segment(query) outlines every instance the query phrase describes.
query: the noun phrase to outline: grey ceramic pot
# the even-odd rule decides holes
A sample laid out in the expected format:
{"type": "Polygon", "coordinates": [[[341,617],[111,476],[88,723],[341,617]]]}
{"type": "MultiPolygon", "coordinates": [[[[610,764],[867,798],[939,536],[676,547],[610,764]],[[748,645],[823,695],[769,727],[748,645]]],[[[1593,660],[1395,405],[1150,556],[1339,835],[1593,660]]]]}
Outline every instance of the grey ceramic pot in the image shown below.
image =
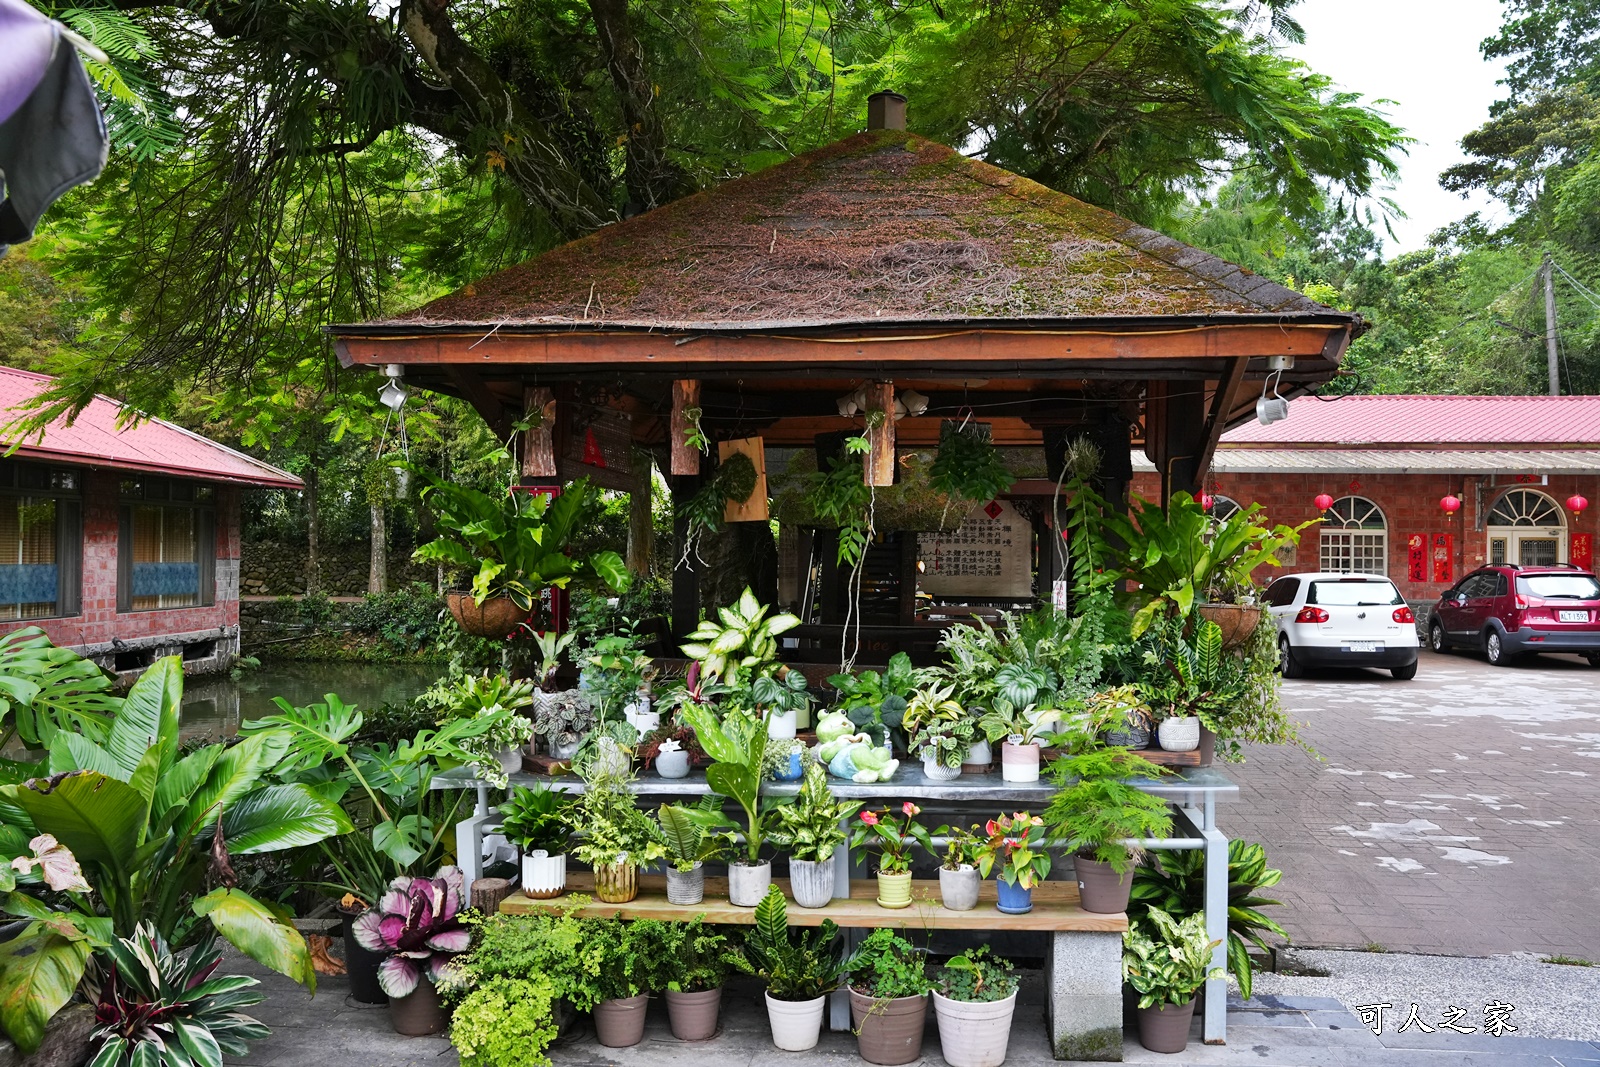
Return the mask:
{"type": "Polygon", "coordinates": [[[939,876],[942,904],[948,911],[971,911],[977,906],[981,880],[978,870],[970,864],[963,864],[958,870],[951,870],[943,867],[939,868],[939,876]]]}
{"type": "Polygon", "coordinates": [[[823,908],[834,899],[835,855],[821,861],[791,860],[789,864],[790,882],[794,902],[799,906],[807,908],[823,908]]]}

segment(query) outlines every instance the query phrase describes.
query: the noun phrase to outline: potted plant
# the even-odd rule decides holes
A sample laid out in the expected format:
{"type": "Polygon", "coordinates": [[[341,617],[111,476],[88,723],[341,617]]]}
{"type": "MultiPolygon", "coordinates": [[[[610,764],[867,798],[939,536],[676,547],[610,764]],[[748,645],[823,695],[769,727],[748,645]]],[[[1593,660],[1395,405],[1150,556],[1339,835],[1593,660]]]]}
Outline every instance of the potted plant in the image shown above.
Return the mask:
{"type": "Polygon", "coordinates": [[[733,905],[753,908],[762,900],[771,881],[771,863],[760,859],[768,813],[761,809],[760,789],[768,738],[763,721],[736,705],[728,705],[720,722],[707,706],[690,701],[683,705],[682,715],[693,728],[702,747],[715,762],[706,770],[707,783],[714,792],[737,802],[745,816],[746,847],[744,854],[729,864],[729,898],[733,905]]]}
{"type": "Polygon", "coordinates": [[[980,889],[981,877],[974,861],[980,840],[973,831],[977,827],[963,828],[953,825],[939,827],[934,832],[934,837],[943,837],[946,841],[944,855],[939,872],[942,905],[949,911],[970,911],[976,907],[980,889]]]}
{"type": "Polygon", "coordinates": [[[1124,684],[1096,692],[1084,700],[1085,711],[1092,722],[1108,724],[1099,733],[1104,744],[1138,750],[1149,746],[1153,723],[1151,706],[1144,700],[1140,687],[1134,684],[1124,684]]]}
{"type": "Polygon", "coordinates": [[[985,826],[986,838],[977,845],[976,852],[979,873],[985,878],[996,872],[998,897],[997,910],[1007,914],[1025,914],[1032,910],[1031,891],[1047,875],[1051,867],[1051,857],[1044,847],[1044,819],[1022,812],[991,819],[985,826]]]}
{"type": "Polygon", "coordinates": [[[757,707],[764,709],[769,739],[782,741],[795,738],[801,717],[809,710],[811,700],[805,677],[800,671],[781,667],[775,673],[756,675],[750,685],[751,698],[757,707]]]}
{"type": "Polygon", "coordinates": [[[971,753],[972,739],[976,731],[976,725],[971,719],[963,717],[957,720],[931,723],[920,728],[911,740],[912,750],[922,758],[925,777],[934,781],[948,781],[960,776],[963,764],[967,762],[971,753]]]}
{"type": "MultiPolygon", "coordinates": [[[[954,680],[942,687],[932,680],[940,675],[932,670],[923,673],[930,680],[919,688],[910,698],[903,722],[904,728],[911,734],[913,751],[919,750],[929,741],[945,736],[959,736],[964,730],[968,744],[958,768],[962,773],[979,773],[987,768],[992,758],[990,743],[979,728],[976,720],[954,696],[959,681],[954,680]]],[[[937,744],[940,767],[947,766],[942,748],[937,744]]],[[[925,773],[929,773],[925,757],[925,773]]]]}
{"type": "Polygon", "coordinates": [[[1031,704],[1024,706],[1014,704],[1004,697],[996,697],[990,711],[980,719],[978,725],[990,742],[1002,741],[1002,776],[1004,781],[1021,784],[1036,782],[1039,778],[1042,748],[1055,743],[1054,724],[1061,719],[1061,710],[1052,708],[1040,709],[1031,704]]]}
{"type": "Polygon", "coordinates": [[[746,938],[744,950],[747,968],[766,984],[765,996],[773,1040],[779,1050],[799,1052],[813,1049],[819,1041],[827,995],[839,987],[844,971],[842,946],[836,925],[828,919],[812,930],[788,927],[786,904],[782,892],[774,885],[755,910],[755,922],[746,938]]]}
{"type": "Polygon", "coordinates": [[[804,777],[808,763],[806,743],[796,738],[774,739],[769,731],[769,743],[764,761],[764,778],[774,781],[799,781],[804,777]]]}
{"type": "Polygon", "coordinates": [[[526,716],[534,703],[534,684],[527,680],[514,681],[505,675],[485,672],[481,675],[470,675],[442,682],[424,694],[420,701],[436,710],[436,724],[442,726],[455,720],[482,720],[483,730],[462,742],[462,748],[474,755],[473,765],[481,777],[497,788],[505,788],[509,774],[521,771],[521,749],[533,736],[534,722],[526,716]]]}
{"type": "Polygon", "coordinates": [[[595,712],[588,695],[578,689],[549,694],[535,705],[533,716],[534,736],[543,739],[547,753],[556,760],[566,760],[574,757],[588,734],[594,729],[596,722],[595,712]]]}
{"type": "Polygon", "coordinates": [[[861,1057],[870,1063],[891,1067],[920,1059],[930,984],[924,954],[886,927],[870,933],[846,963],[853,1021],[861,1057]]]}
{"type": "Polygon", "coordinates": [[[657,746],[653,757],[655,769],[658,775],[664,779],[681,779],[688,775],[690,768],[690,756],[679,741],[671,736],[661,740],[657,746]]]}
{"type": "Polygon", "coordinates": [[[445,599],[450,612],[464,631],[483,637],[505,637],[529,617],[545,588],[565,588],[573,582],[599,581],[618,593],[627,589],[631,577],[621,557],[615,551],[601,551],[578,559],[566,554],[567,547],[591,524],[600,505],[586,478],[575,481],[554,497],[514,489],[495,496],[446,481],[413,464],[401,465],[425,481],[420,498],[432,509],[441,536],[415,550],[413,559],[472,572],[470,592],[450,592],[445,599]]]}
{"type": "Polygon", "coordinates": [[[1223,969],[1211,966],[1213,952],[1220,943],[1207,937],[1204,913],[1196,913],[1178,922],[1159,908],[1149,907],[1145,919],[1131,926],[1124,936],[1123,968],[1125,979],[1138,994],[1138,1025],[1141,1044],[1151,1052],[1180,1053],[1186,1048],[1194,1009],[1195,996],[1208,980],[1223,978],[1223,969]]]}
{"type": "MultiPolygon", "coordinates": [[[[1224,651],[1222,629],[1211,620],[1201,619],[1191,627],[1178,620],[1161,620],[1148,631],[1154,647],[1145,657],[1145,675],[1140,684],[1141,694],[1151,706],[1161,748],[1171,751],[1192,751],[1202,747],[1204,723],[1219,726],[1246,693],[1248,666],[1242,658],[1224,651]]],[[[1201,765],[1210,764],[1209,752],[1202,752],[1201,765]]]]}
{"type": "Polygon", "coordinates": [[[636,806],[631,788],[631,773],[616,774],[608,767],[591,767],[584,793],[576,803],[570,820],[571,826],[583,836],[581,842],[572,849],[572,855],[593,868],[596,898],[607,903],[627,903],[637,895],[639,868],[661,858],[665,851],[657,823],[636,806]]]}
{"type": "Polygon", "coordinates": [[[987,946],[952,957],[936,974],[932,994],[940,1036],[942,1057],[950,1067],[997,1067],[1005,1061],[1018,990],[1018,981],[1009,962],[992,956],[987,946]]]}
{"type": "Polygon", "coordinates": [[[737,956],[736,948],[726,935],[697,917],[694,921],[664,923],[661,942],[656,951],[658,988],[664,988],[672,1033],[680,1041],[699,1041],[709,1039],[716,1033],[723,986],[728,972],[737,956]]]}
{"type": "Polygon", "coordinates": [[[654,952],[640,949],[663,935],[665,924],[649,920],[625,921],[613,918],[586,920],[581,936],[582,954],[598,961],[593,1014],[597,1039],[604,1046],[617,1048],[635,1045],[642,1041],[646,1017],[650,971],[659,959],[654,952]]]}
{"type": "Polygon", "coordinates": [[[1096,913],[1115,913],[1127,910],[1132,870],[1140,851],[1126,842],[1169,836],[1172,826],[1166,802],[1129,784],[1129,778],[1159,778],[1164,771],[1142,757],[1119,747],[1092,750],[1054,761],[1051,768],[1052,781],[1058,788],[1043,816],[1053,838],[1071,840],[1082,909],[1096,913]]]}
{"type": "Polygon", "coordinates": [[[909,656],[902,651],[891,657],[883,672],[864,670],[856,674],[840,674],[829,677],[828,682],[838,691],[841,703],[840,709],[859,732],[867,733],[875,744],[893,748],[906,742],[904,719],[911,698],[915,695],[916,671],[909,656]]]}
{"type": "Polygon", "coordinates": [[[446,866],[432,878],[403,876],[393,880],[378,905],[357,918],[354,929],[359,944],[370,951],[386,953],[378,972],[381,986],[389,998],[391,1024],[396,1032],[410,1037],[442,1032],[447,1021],[435,985],[450,957],[469,948],[470,934],[461,922],[463,875],[458,867],[446,866]]]}
{"type": "Polygon", "coordinates": [[[532,789],[518,787],[499,809],[503,817],[502,833],[522,850],[522,892],[533,899],[548,899],[560,896],[565,890],[567,870],[567,852],[571,836],[569,820],[573,802],[569,796],[557,793],[540,783],[532,789]]]}
{"type": "Polygon", "coordinates": [[[773,808],[767,837],[776,847],[788,854],[791,890],[796,904],[807,909],[825,907],[835,896],[835,850],[847,840],[841,823],[859,810],[862,803],[835,800],[828,786],[827,773],[821,765],[811,764],[794,802],[773,808]]]}
{"type": "Polygon", "coordinates": [[[723,841],[710,830],[719,825],[732,825],[719,810],[703,802],[700,807],[692,809],[680,805],[662,804],[656,813],[667,864],[667,896],[669,903],[688,906],[700,903],[704,895],[704,862],[714,859],[724,851],[723,841]]]}
{"type": "Polygon", "coordinates": [[[888,807],[875,811],[861,812],[851,839],[851,848],[860,848],[869,844],[879,851],[877,874],[879,888],[877,902],[880,907],[895,909],[908,907],[911,902],[911,850],[919,845],[932,854],[933,848],[928,830],[915,820],[922,810],[911,801],[904,801],[897,813],[888,807]]]}

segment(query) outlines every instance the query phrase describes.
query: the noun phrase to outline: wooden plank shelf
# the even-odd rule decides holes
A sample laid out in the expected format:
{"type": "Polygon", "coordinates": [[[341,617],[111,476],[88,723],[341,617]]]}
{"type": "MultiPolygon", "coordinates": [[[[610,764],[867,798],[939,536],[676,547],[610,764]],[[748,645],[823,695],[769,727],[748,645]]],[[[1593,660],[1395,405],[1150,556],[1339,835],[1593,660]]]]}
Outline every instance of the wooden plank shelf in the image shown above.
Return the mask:
{"type": "MultiPolygon", "coordinates": [[[[1120,933],[1128,928],[1125,913],[1101,914],[1085,912],[1079,905],[1076,884],[1069,882],[1044,882],[1034,889],[1034,909],[1026,915],[1008,915],[995,910],[996,890],[993,880],[981,883],[978,908],[964,912],[949,911],[941,905],[937,880],[913,880],[912,905],[904,909],[886,909],[876,905],[876,880],[851,880],[849,899],[837,899],[819,910],[794,905],[787,878],[773,879],[789,900],[788,921],[791,926],[819,926],[825,918],[844,928],[873,929],[887,927],[896,929],[1078,931],[1120,933]]],[[[705,899],[698,905],[675,905],[666,900],[664,874],[641,874],[639,896],[625,904],[608,904],[593,899],[577,913],[584,916],[679,921],[700,917],[710,923],[748,925],[754,923],[754,909],[733,906],[728,902],[726,877],[705,878],[705,899]]],[[[536,900],[516,891],[501,902],[499,911],[508,914],[526,914],[572,907],[574,893],[593,894],[593,875],[588,872],[571,872],[568,877],[568,894],[552,899],[536,900]]]]}

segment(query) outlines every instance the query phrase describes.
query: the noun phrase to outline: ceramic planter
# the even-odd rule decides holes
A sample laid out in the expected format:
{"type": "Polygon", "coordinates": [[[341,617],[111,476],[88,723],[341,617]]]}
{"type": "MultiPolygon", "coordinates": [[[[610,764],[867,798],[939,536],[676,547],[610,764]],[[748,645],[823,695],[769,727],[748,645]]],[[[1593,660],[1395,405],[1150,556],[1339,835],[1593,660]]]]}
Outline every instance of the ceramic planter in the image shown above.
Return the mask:
{"type": "Polygon", "coordinates": [[[1185,752],[1197,750],[1200,745],[1200,719],[1194,715],[1164,719],[1157,728],[1158,741],[1163,750],[1175,752],[1185,752]]]}
{"type": "Polygon", "coordinates": [[[1151,737],[1151,730],[1134,720],[1127,720],[1122,727],[1105,731],[1104,740],[1107,745],[1139,750],[1148,748],[1151,737]]]}
{"type": "Polygon", "coordinates": [[[552,742],[549,747],[552,758],[559,760],[570,760],[575,756],[582,743],[582,738],[576,738],[571,741],[563,743],[557,742],[552,742]]]}
{"type": "Polygon", "coordinates": [[[615,1048],[626,1047],[638,1044],[643,1039],[648,1001],[647,994],[640,994],[633,997],[602,1001],[595,1007],[594,1016],[597,1038],[602,1045],[615,1048]]]}
{"type": "Polygon", "coordinates": [[[702,862],[696,862],[691,870],[683,871],[672,865],[668,866],[666,874],[666,893],[669,903],[676,905],[693,905],[701,903],[704,896],[704,870],[702,862]]]}
{"type": "Polygon", "coordinates": [[[797,752],[790,752],[787,765],[773,774],[773,779],[777,781],[798,781],[804,776],[804,763],[802,754],[797,752]]]}
{"type": "Polygon", "coordinates": [[[503,773],[508,775],[520,772],[522,768],[522,754],[520,746],[512,746],[501,750],[496,753],[496,758],[503,773]]]}
{"type": "Polygon", "coordinates": [[[1040,775],[1041,749],[1037,743],[1020,744],[1008,740],[1002,744],[1001,756],[1002,762],[1002,779],[1007,782],[1023,784],[1038,782],[1040,775]]]}
{"type": "Polygon", "coordinates": [[[993,758],[992,747],[988,739],[980,739],[972,743],[964,760],[962,767],[963,773],[986,773],[989,769],[993,758]]]}
{"type": "Polygon", "coordinates": [[[769,993],[765,995],[773,1041],[778,1049],[791,1052],[808,1051],[818,1044],[827,997],[820,997],[806,1001],[787,1001],[776,999],[769,993]]]}
{"type": "Polygon", "coordinates": [[[690,769],[690,761],[688,753],[682,749],[678,742],[670,740],[663,742],[654,762],[656,772],[664,779],[679,779],[687,776],[690,769]]]}
{"type": "Polygon", "coordinates": [[[610,864],[594,864],[595,896],[601,901],[607,903],[627,903],[636,898],[638,891],[638,866],[626,861],[610,864]]]}
{"type": "Polygon", "coordinates": [[[396,1033],[406,1036],[423,1036],[443,1032],[447,1021],[435,987],[431,981],[423,977],[413,992],[403,997],[389,998],[389,1008],[392,1028],[396,1033]]]}
{"type": "Polygon", "coordinates": [[[526,896],[536,899],[550,899],[560,896],[564,892],[567,874],[567,858],[565,854],[551,855],[545,850],[535,850],[524,854],[522,861],[522,888],[526,896]]]}
{"type": "Polygon", "coordinates": [[[670,1026],[674,1037],[683,1041],[704,1041],[716,1034],[722,988],[712,990],[688,993],[667,991],[666,996],[670,1026]]]}
{"type": "Polygon", "coordinates": [[[1140,1042],[1147,1050],[1163,1053],[1182,1053],[1187,1046],[1195,1004],[1194,999],[1181,1005],[1163,1004],[1154,1007],[1138,1009],[1138,1029],[1140,1042]]]}
{"type": "Polygon", "coordinates": [[[923,767],[925,776],[932,781],[950,781],[960,776],[962,767],[958,766],[953,768],[944,766],[938,762],[937,758],[932,756],[923,758],[923,767]]]}
{"type": "Polygon", "coordinates": [[[651,711],[648,699],[642,698],[636,702],[624,706],[624,717],[627,722],[632,725],[641,737],[647,736],[657,730],[660,724],[660,717],[659,713],[651,711]]]}
{"type": "Polygon", "coordinates": [[[357,1002],[368,1004],[384,1004],[389,999],[378,983],[378,969],[386,953],[374,952],[363,948],[355,939],[353,932],[353,920],[362,913],[360,908],[348,910],[339,908],[342,918],[346,968],[350,980],[351,994],[357,1002]]]}
{"type": "Polygon", "coordinates": [[[1087,912],[1103,914],[1126,912],[1130,897],[1132,880],[1132,869],[1119,876],[1110,864],[1078,855],[1074,857],[1081,908],[1087,912]]]}
{"type": "Polygon", "coordinates": [[[822,908],[832,901],[834,893],[836,853],[823,861],[790,860],[789,867],[791,889],[794,901],[798,906],[808,908],[822,908]]]}
{"type": "Polygon", "coordinates": [[[1003,913],[1017,915],[1029,913],[1032,909],[1031,888],[1023,888],[1018,884],[1009,883],[1002,879],[997,879],[997,910],[1003,913]]]}
{"type": "Polygon", "coordinates": [[[897,910],[909,907],[911,903],[911,888],[912,878],[910,872],[885,873],[881,871],[877,873],[878,889],[877,903],[880,907],[897,910]]]}
{"type": "Polygon", "coordinates": [[[764,898],[771,883],[771,861],[763,861],[757,864],[735,862],[729,864],[729,900],[734,906],[754,908],[764,898]]]}
{"type": "Polygon", "coordinates": [[[949,999],[935,990],[932,994],[940,1038],[942,1056],[950,1067],[997,1067],[1005,1061],[1017,995],[1015,990],[1006,1000],[989,1002],[971,1002],[949,999]]]}
{"type": "Polygon", "coordinates": [[[798,717],[796,708],[783,711],[774,710],[769,712],[766,720],[768,738],[774,740],[787,740],[792,739],[796,736],[798,725],[798,717]]]}
{"type": "Polygon", "coordinates": [[[598,774],[619,778],[626,776],[631,768],[631,758],[612,737],[598,737],[593,757],[594,771],[598,774]]]}
{"type": "Polygon", "coordinates": [[[506,597],[488,598],[478,605],[470,593],[447,593],[446,598],[447,608],[463,631],[475,636],[504,639],[528,618],[529,613],[517,607],[514,601],[506,597]]]}
{"type": "Polygon", "coordinates": [[[928,997],[922,996],[888,999],[877,999],[850,989],[852,1020],[858,1039],[859,1055],[868,1062],[889,1067],[910,1063],[920,1058],[928,997]]]}
{"type": "Polygon", "coordinates": [[[976,907],[980,890],[981,878],[975,866],[963,863],[957,870],[940,867],[939,874],[941,894],[943,906],[949,911],[970,911],[976,907]]]}

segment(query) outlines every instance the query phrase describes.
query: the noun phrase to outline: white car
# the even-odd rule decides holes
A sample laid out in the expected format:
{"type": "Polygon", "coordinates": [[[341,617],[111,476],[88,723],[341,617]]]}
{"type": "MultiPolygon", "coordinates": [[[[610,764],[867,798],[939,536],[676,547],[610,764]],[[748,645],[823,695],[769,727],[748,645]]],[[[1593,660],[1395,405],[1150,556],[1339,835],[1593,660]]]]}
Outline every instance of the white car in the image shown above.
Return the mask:
{"type": "Polygon", "coordinates": [[[1265,591],[1264,600],[1278,627],[1281,671],[1285,678],[1301,677],[1307,667],[1353,666],[1387,668],[1397,680],[1410,680],[1416,675],[1420,643],[1412,610],[1393,583],[1385,577],[1365,574],[1317,572],[1288,575],[1275,580],[1265,591]]]}

